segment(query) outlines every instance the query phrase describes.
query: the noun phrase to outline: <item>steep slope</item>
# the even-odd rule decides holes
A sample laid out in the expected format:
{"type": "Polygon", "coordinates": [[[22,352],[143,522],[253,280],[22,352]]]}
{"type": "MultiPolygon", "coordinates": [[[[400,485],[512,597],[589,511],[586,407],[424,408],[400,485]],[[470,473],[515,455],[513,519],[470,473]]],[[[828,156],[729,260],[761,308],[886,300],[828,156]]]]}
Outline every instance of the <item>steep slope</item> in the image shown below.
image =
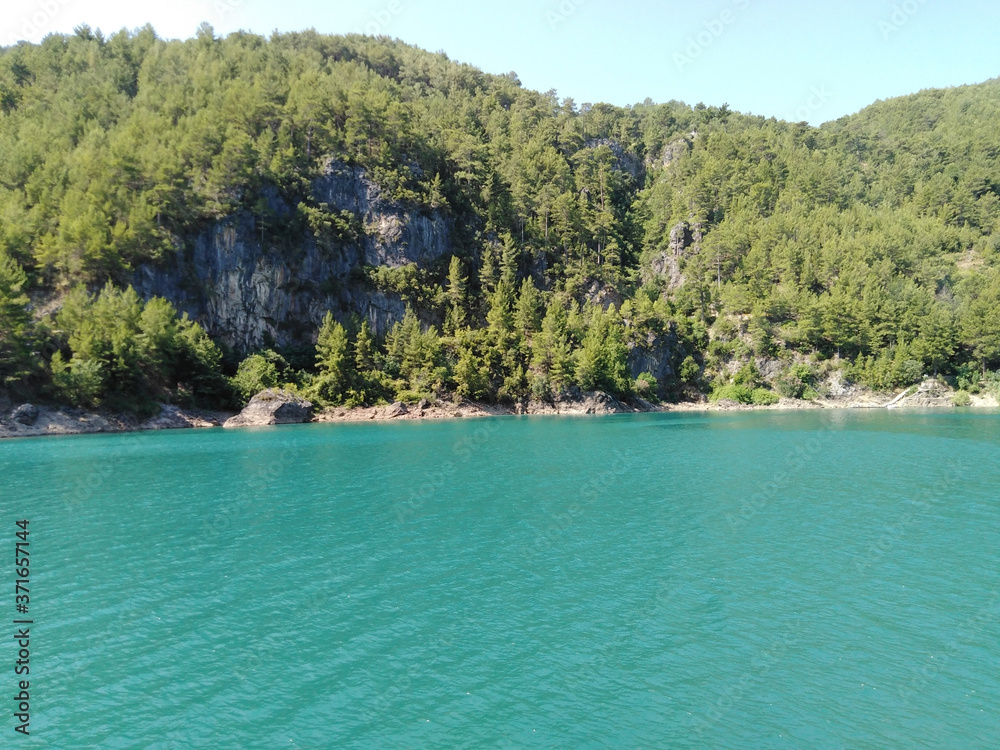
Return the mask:
{"type": "Polygon", "coordinates": [[[0,374],[8,388],[97,403],[140,382],[164,399],[196,396],[220,366],[231,375],[241,356],[253,352],[237,390],[284,380],[309,389],[317,377],[330,403],[451,392],[486,400],[550,397],[571,386],[674,398],[727,385],[798,388],[832,367],[873,388],[893,388],[940,370],[971,386],[1000,362],[1000,282],[996,234],[1000,217],[1000,84],[996,81],[887,101],[819,128],[675,102],[620,108],[571,102],[524,89],[513,75],[494,76],[392,40],[305,33],[217,37],[205,26],[194,40],[167,43],[148,28],[105,38],[88,30],[0,50],[0,374]],[[87,310],[96,305],[125,322],[121,332],[105,338],[86,327],[87,310]],[[106,283],[138,290],[137,300],[112,291],[87,297],[106,283]],[[235,354],[212,353],[201,330],[235,354]],[[319,336],[320,363],[311,360],[319,336]]]}

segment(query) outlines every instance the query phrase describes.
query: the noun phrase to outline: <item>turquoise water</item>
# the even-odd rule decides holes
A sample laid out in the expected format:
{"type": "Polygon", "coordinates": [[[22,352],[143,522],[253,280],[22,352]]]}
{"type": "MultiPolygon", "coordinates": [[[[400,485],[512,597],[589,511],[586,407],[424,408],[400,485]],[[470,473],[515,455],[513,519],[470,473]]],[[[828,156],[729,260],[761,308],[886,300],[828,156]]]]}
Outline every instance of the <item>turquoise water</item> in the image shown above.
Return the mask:
{"type": "MultiPolygon", "coordinates": [[[[998,747],[1000,740],[1000,415],[995,413],[805,412],[472,420],[436,423],[314,425],[253,431],[185,431],[0,442],[0,530],[13,547],[14,518],[30,518],[32,562],[31,738],[13,734],[13,669],[0,669],[3,746],[59,748],[810,747],[998,747]]],[[[4,665],[16,658],[10,640],[0,650],[4,665]]],[[[0,606],[13,612],[12,592],[0,606]]]]}

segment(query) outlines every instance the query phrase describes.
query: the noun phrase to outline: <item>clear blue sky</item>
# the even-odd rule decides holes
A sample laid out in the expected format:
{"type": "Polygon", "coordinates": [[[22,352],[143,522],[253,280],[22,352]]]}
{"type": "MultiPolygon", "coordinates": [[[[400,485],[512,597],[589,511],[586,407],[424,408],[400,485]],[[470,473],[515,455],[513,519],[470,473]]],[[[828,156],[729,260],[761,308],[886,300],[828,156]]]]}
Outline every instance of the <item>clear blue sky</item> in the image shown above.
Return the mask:
{"type": "Polygon", "coordinates": [[[168,0],[149,4],[134,0],[5,0],[0,26],[0,45],[22,38],[37,41],[48,32],[68,32],[82,22],[106,32],[150,22],[162,37],[191,37],[200,22],[209,21],[219,34],[242,28],[260,33],[313,27],[324,33],[374,32],[386,34],[495,73],[516,72],[526,86],[543,91],[553,89],[578,103],[603,101],[625,106],[645,99],[728,104],[734,110],[818,123],[855,111],[877,100],[933,87],[979,82],[1000,75],[1000,3],[977,0],[826,0],[713,0],[701,3],[637,0],[507,0],[503,2],[457,2],[450,0],[284,0],[168,0]]]}

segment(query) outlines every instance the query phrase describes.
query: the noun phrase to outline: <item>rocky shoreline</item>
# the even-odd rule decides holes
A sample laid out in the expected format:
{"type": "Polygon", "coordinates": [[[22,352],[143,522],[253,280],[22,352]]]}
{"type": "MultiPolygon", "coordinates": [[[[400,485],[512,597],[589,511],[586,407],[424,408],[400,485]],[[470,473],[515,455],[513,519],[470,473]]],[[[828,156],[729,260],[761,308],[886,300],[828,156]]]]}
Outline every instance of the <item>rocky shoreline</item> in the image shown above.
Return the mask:
{"type": "Polygon", "coordinates": [[[175,429],[219,427],[233,414],[229,413],[183,408],[172,405],[161,405],[161,412],[154,417],[141,421],[135,418],[121,415],[95,412],[69,407],[23,404],[13,408],[0,406],[0,439],[8,438],[175,429]]]}
{"type": "MultiPolygon", "coordinates": [[[[550,402],[532,401],[509,406],[468,402],[441,401],[431,404],[425,400],[413,405],[398,403],[373,407],[335,408],[314,412],[312,404],[291,394],[275,391],[262,392],[239,414],[183,408],[164,404],[159,415],[143,421],[133,418],[66,407],[0,403],[0,438],[218,427],[235,428],[287,424],[343,422],[429,420],[534,415],[598,415],[636,413],[756,411],[778,411],[816,409],[862,409],[955,408],[953,401],[954,391],[940,382],[929,379],[919,386],[895,395],[879,394],[860,389],[807,401],[784,398],[771,406],[754,406],[725,401],[710,403],[706,400],[673,404],[655,404],[639,399],[627,404],[604,392],[576,392],[550,402]]],[[[971,396],[970,408],[998,408],[998,400],[990,395],[971,396]]]]}

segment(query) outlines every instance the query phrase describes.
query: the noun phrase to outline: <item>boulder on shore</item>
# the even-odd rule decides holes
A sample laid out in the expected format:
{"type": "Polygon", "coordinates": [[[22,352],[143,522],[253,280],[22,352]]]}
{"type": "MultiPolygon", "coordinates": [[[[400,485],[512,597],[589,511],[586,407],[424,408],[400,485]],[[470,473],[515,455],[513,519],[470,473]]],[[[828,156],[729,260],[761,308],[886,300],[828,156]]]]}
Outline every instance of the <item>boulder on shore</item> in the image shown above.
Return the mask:
{"type": "Polygon", "coordinates": [[[268,389],[254,396],[241,413],[227,420],[223,426],[227,428],[289,424],[298,424],[311,421],[313,413],[313,404],[287,391],[268,389]]]}
{"type": "Polygon", "coordinates": [[[409,412],[408,408],[401,402],[395,402],[386,408],[385,415],[386,418],[394,418],[408,414],[409,412]]]}
{"type": "Polygon", "coordinates": [[[14,421],[23,425],[30,426],[34,424],[37,420],[39,415],[39,408],[29,403],[25,403],[17,407],[12,413],[11,418],[14,421]]]}
{"type": "Polygon", "coordinates": [[[609,414],[622,413],[627,411],[618,399],[611,395],[601,391],[595,391],[594,393],[584,394],[582,405],[586,414],[609,414]]]}

